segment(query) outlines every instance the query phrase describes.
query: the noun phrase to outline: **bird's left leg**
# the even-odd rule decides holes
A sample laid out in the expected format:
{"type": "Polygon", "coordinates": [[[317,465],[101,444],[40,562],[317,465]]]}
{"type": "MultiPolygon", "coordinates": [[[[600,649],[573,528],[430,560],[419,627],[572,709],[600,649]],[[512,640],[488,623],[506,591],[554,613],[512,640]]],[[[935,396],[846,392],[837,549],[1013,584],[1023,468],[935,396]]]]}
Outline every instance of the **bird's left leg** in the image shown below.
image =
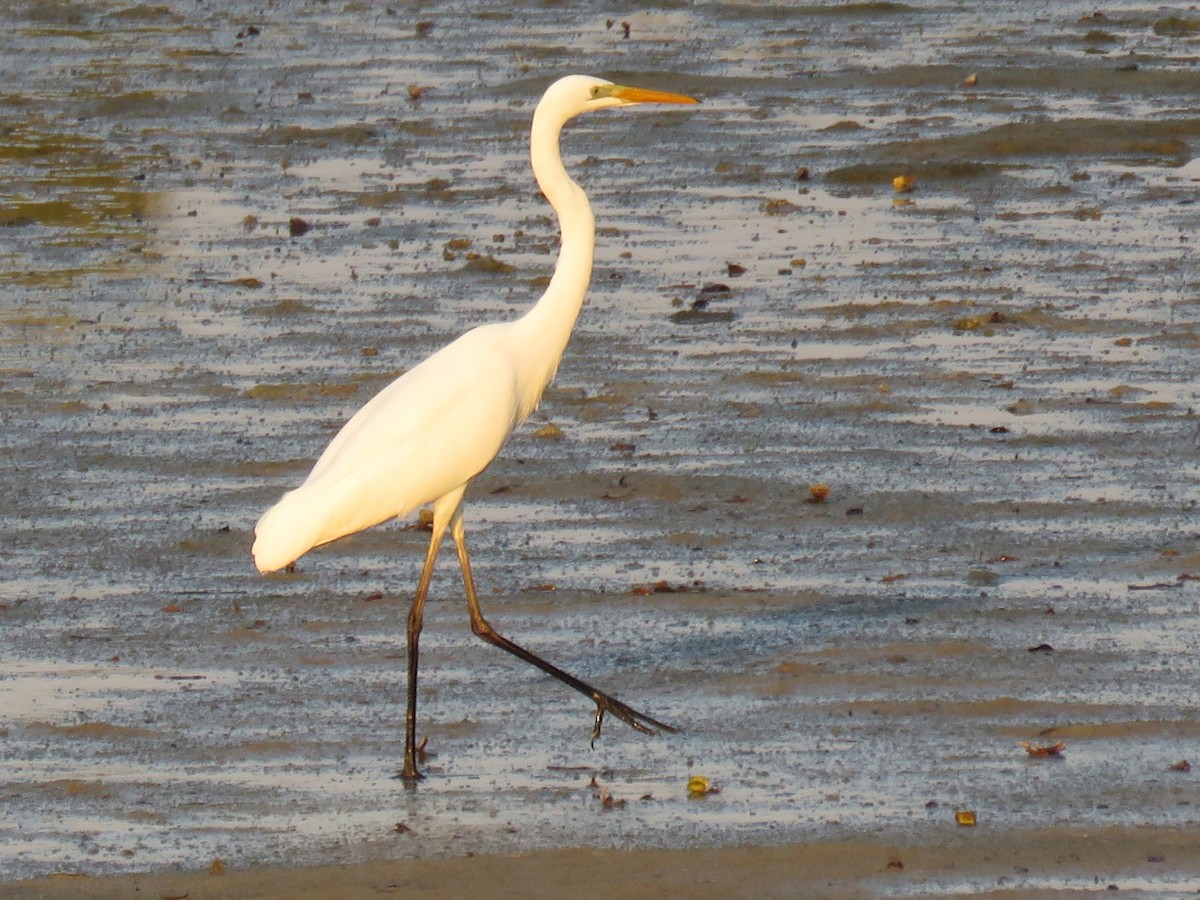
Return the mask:
{"type": "Polygon", "coordinates": [[[408,782],[414,782],[422,777],[416,766],[416,717],[419,647],[419,639],[423,624],[423,611],[437,555],[448,524],[458,509],[465,487],[435,502],[431,538],[413,602],[410,608],[407,624],[408,662],[408,673],[404,762],[400,777],[408,782]]]}
{"type": "Polygon", "coordinates": [[[465,531],[460,508],[451,519],[450,527],[460,563],[470,614],[472,630],[477,636],[531,664],[591,699],[597,705],[591,739],[593,743],[599,735],[605,713],[611,713],[641,733],[656,734],[660,731],[673,732],[677,729],[636,710],[507,639],[493,628],[483,616],[478,602],[465,540],[465,531]]]}
{"type": "Polygon", "coordinates": [[[423,778],[416,766],[416,721],[419,639],[423,624],[423,610],[434,566],[445,528],[438,529],[435,524],[434,533],[430,541],[416,593],[410,609],[407,621],[407,641],[408,673],[404,764],[399,776],[406,781],[412,782],[423,778]]]}

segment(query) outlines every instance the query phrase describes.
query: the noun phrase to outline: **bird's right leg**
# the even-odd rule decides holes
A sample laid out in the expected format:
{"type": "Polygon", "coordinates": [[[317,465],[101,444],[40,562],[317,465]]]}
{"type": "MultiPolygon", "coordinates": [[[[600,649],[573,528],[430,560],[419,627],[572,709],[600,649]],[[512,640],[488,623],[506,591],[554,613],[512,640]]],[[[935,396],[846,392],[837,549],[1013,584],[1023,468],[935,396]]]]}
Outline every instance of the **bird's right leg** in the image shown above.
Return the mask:
{"type": "Polygon", "coordinates": [[[591,739],[593,745],[600,732],[604,714],[611,713],[636,730],[646,734],[657,734],[661,731],[676,732],[675,728],[636,710],[606,693],[601,691],[509,640],[494,629],[482,614],[477,597],[465,541],[465,530],[459,508],[451,519],[451,531],[461,566],[473,632],[487,642],[506,651],[531,664],[591,699],[597,705],[591,739]]]}

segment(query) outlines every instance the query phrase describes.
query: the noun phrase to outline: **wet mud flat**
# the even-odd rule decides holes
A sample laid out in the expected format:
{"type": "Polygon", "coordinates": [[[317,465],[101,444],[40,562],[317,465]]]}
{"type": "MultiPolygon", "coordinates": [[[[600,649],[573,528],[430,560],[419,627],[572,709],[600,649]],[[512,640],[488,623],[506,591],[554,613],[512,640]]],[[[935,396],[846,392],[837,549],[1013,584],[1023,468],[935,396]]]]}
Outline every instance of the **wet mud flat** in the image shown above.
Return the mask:
{"type": "MultiPolygon", "coordinates": [[[[981,846],[1036,828],[1139,829],[1143,860],[1121,871],[1145,890],[1196,890],[1176,837],[1196,833],[1198,611],[1196,350],[1200,277],[1193,257],[1198,143],[1195,15],[1133,5],[1097,16],[1020,3],[982,23],[965,8],[927,4],[664,8],[617,21],[562,6],[481,15],[452,2],[392,12],[298,2],[217,12],[188,5],[24,4],[6,41],[1,206],[0,415],[4,419],[0,620],[0,877],[293,865],[559,849],[767,847],[828,841],[981,846]],[[583,59],[595,73],[703,97],[691,113],[618,111],[578,121],[564,136],[567,165],[592,196],[600,231],[593,287],[558,376],[540,409],[468,495],[467,520],[485,611],[503,632],[684,731],[650,741],[610,722],[593,752],[587,703],[471,638],[452,560],[442,559],[428,613],[422,711],[430,779],[408,792],[394,778],[402,736],[403,622],[427,533],[397,524],[306,556],[293,575],[257,577],[247,555],[254,519],[302,476],[341,423],[389,379],[473,324],[520,314],[551,271],[557,231],[525,163],[527,123],[542,86],[583,59]],[[691,776],[704,775],[721,791],[689,798],[691,776]]],[[[1044,868],[1014,859],[1011,872],[973,869],[935,889],[1053,889],[1044,868]]]]}

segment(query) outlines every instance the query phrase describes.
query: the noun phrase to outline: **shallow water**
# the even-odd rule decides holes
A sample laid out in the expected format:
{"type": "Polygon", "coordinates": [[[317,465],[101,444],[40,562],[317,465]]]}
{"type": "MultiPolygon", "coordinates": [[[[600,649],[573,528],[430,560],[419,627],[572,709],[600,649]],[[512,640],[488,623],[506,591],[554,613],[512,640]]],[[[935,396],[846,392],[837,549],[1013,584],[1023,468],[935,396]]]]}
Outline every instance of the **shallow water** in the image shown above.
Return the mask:
{"type": "Polygon", "coordinates": [[[2,41],[0,411],[4,421],[0,619],[1,875],[322,861],[569,845],[675,846],[796,840],[840,834],[953,833],[955,809],[976,810],[981,831],[1063,823],[1197,825],[1200,791],[1172,762],[1196,756],[1199,622],[1195,512],[1200,275],[1194,263],[1200,38],[1197,13],[1129,3],[1097,17],[1050,3],[1014,3],[981,16],[973,3],[661,5],[612,24],[585,6],[521,4],[485,14],[457,1],[406,7],[293,2],[225,6],[22,3],[2,41]],[[470,492],[466,518],[485,609],[500,630],[684,731],[649,740],[612,721],[592,750],[588,703],[470,636],[452,554],[444,555],[427,615],[421,709],[429,778],[413,791],[393,779],[402,746],[403,620],[427,534],[389,525],[304,557],[295,575],[257,576],[247,553],[256,516],[302,477],[339,425],[389,379],[469,326],[524,310],[551,269],[557,229],[527,170],[527,122],[541,89],[558,74],[578,69],[703,97],[697,110],[619,110],[573,123],[563,143],[568,165],[592,198],[600,230],[593,287],[558,377],[538,411],[470,492]],[[1020,741],[1067,741],[1064,759],[1027,758],[1020,741]],[[722,790],[690,801],[685,783],[699,772],[722,790]],[[495,257],[515,271],[471,271],[466,254],[495,257]],[[894,194],[892,177],[915,175],[914,192],[894,194]],[[813,483],[830,486],[827,503],[807,503],[813,483]],[[293,216],[313,227],[291,238],[293,216]]]}

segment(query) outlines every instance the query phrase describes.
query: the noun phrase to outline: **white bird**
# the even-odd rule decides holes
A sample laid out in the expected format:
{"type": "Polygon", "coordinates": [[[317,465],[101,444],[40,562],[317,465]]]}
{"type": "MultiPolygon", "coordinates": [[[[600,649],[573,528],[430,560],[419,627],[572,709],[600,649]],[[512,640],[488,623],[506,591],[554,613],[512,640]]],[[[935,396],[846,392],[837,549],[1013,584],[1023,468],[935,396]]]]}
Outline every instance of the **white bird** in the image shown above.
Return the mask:
{"type": "Polygon", "coordinates": [[[595,234],[594,219],[587,195],[566,173],[558,147],[562,127],[575,116],[592,110],[643,103],[693,104],[699,101],[679,94],[624,86],[593,77],[570,75],[550,85],[535,109],[530,139],[532,168],[539,186],[559,218],[562,244],[552,279],[539,301],[518,320],[475,327],[398,378],[361,408],[330,443],[300,487],[285,494],[257,523],[252,553],[258,570],[265,573],[289,566],[308,550],[433,504],[432,535],[407,622],[408,674],[405,754],[401,777],[410,781],[421,777],[416,765],[416,715],[418,648],[426,596],[439,547],[448,527],[460,562],[473,632],[486,641],[521,658],[589,697],[596,705],[592,741],[598,736],[606,711],[648,735],[675,729],[618,701],[503,637],[487,622],[480,609],[469,564],[461,506],[467,485],[493,460],[512,431],[531,414],[555,374],[582,305],[592,269],[595,234]]]}

